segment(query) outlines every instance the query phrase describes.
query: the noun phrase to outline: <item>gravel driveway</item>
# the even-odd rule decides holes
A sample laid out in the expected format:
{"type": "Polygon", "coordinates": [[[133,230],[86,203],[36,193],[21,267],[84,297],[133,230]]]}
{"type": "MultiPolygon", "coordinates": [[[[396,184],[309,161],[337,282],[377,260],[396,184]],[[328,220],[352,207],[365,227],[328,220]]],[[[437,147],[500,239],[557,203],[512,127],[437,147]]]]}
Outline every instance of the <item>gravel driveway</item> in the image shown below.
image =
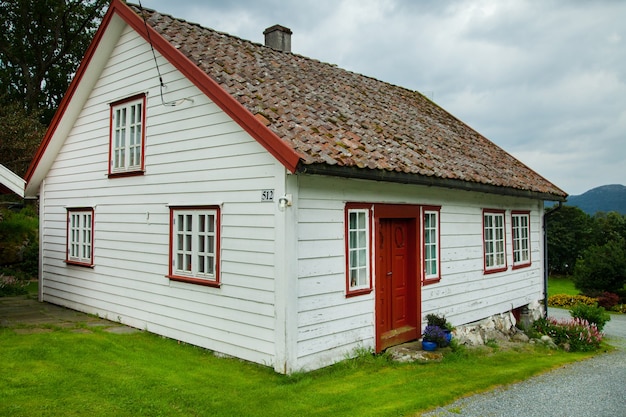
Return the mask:
{"type": "MultiPolygon", "coordinates": [[[[623,390],[626,386],[626,315],[612,315],[604,330],[610,344],[618,347],[617,351],[599,355],[591,359],[565,366],[554,371],[534,377],[522,382],[459,400],[446,406],[422,415],[430,417],[559,417],[593,417],[626,416],[626,394],[623,390]]],[[[549,315],[556,318],[570,318],[569,311],[560,309],[549,308],[549,315]]]]}

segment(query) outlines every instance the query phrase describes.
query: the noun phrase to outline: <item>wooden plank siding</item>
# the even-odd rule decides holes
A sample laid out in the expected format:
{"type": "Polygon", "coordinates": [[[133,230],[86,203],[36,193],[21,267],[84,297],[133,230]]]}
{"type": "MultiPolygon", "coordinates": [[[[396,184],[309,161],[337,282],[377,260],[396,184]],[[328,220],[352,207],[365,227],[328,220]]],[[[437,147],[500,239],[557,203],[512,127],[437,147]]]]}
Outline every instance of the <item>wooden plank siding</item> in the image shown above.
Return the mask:
{"type": "Polygon", "coordinates": [[[353,297],[345,297],[345,275],[344,208],[346,202],[413,204],[440,206],[441,282],[422,286],[422,318],[429,313],[443,313],[455,325],[471,322],[542,299],[542,235],[541,228],[542,206],[535,200],[416,186],[323,177],[301,176],[299,180],[298,221],[298,365],[304,369],[313,369],[339,360],[360,347],[373,348],[375,335],[374,293],[353,297]],[[507,271],[493,274],[483,274],[483,250],[482,213],[483,208],[506,210],[505,220],[507,271]],[[512,270],[511,210],[527,210],[531,212],[531,266],[512,270]]]}
{"type": "Polygon", "coordinates": [[[45,180],[42,197],[46,203],[42,213],[42,293],[44,300],[111,319],[166,336],[259,363],[270,364],[274,362],[275,312],[274,299],[275,255],[275,216],[278,210],[275,202],[261,202],[261,189],[276,189],[276,193],[284,192],[285,170],[271,155],[164,59],[156,54],[165,85],[165,101],[187,97],[195,100],[176,107],[162,107],[157,74],[149,44],[127,27],[123,32],[45,180]],[[214,288],[172,281],[167,278],[169,250],[169,206],[175,205],[221,205],[221,288],[214,288]],[[143,92],[147,93],[145,159],[145,175],[121,178],[108,178],[109,148],[109,103],[143,92]],[[66,235],[66,211],[67,207],[94,207],[94,268],[65,265],[66,235]]]}

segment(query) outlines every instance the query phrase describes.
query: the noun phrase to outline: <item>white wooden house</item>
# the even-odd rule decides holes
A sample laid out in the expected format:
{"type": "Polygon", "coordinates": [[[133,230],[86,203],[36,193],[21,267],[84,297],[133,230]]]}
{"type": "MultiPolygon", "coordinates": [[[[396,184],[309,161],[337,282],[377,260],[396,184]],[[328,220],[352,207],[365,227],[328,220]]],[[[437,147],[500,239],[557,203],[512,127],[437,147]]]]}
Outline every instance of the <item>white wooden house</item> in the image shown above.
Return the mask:
{"type": "Polygon", "coordinates": [[[565,193],[421,94],[289,52],[291,31],[278,25],[266,31],[266,42],[284,49],[256,44],[188,22],[113,0],[26,176],[26,196],[39,196],[41,221],[40,299],[268,366],[282,373],[319,368],[339,361],[359,347],[377,350],[420,337],[426,313],[441,313],[457,326],[543,300],[543,200],[565,200],[565,193]]]}

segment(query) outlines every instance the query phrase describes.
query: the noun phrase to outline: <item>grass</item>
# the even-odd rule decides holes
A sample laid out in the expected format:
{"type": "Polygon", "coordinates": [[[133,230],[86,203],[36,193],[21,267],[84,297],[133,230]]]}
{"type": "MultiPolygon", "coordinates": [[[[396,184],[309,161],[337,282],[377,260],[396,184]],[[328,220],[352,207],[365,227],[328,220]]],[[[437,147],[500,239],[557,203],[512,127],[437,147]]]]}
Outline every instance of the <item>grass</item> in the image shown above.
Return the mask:
{"type": "Polygon", "coordinates": [[[375,356],[361,352],[359,357],[317,371],[286,376],[276,374],[269,368],[233,359],[217,358],[209,351],[143,332],[129,335],[111,334],[96,328],[89,333],[77,333],[69,329],[53,329],[47,333],[22,334],[18,329],[0,328],[0,354],[3,370],[0,374],[0,415],[23,416],[80,416],[205,416],[382,416],[415,415],[426,410],[447,404],[458,398],[521,380],[561,365],[589,357],[590,353],[568,353],[524,345],[516,350],[485,348],[448,352],[441,363],[399,364],[391,362],[385,355],[375,356]]]}
{"type": "Polygon", "coordinates": [[[577,295],[580,293],[575,287],[573,281],[569,277],[559,276],[553,276],[548,278],[548,296],[550,296],[558,294],[577,295]]]}

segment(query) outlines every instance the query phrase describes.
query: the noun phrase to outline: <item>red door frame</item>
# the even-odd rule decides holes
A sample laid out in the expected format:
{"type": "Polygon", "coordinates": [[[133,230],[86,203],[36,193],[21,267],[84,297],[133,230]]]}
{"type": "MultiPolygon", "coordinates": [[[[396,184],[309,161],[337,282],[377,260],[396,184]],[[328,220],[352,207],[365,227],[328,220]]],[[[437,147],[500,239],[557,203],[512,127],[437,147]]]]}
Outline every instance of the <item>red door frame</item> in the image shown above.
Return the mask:
{"type": "MultiPolygon", "coordinates": [[[[390,346],[417,339],[420,332],[421,318],[421,270],[420,266],[421,248],[420,242],[421,236],[420,230],[421,224],[421,206],[417,205],[391,204],[374,204],[374,239],[373,246],[375,252],[379,246],[379,232],[381,228],[381,219],[405,219],[409,221],[408,228],[408,253],[412,255],[407,262],[407,274],[409,274],[410,292],[412,298],[408,301],[409,309],[412,313],[409,317],[410,328],[395,335],[394,331],[383,334],[379,324],[379,316],[382,312],[381,301],[376,290],[375,304],[376,352],[380,352],[390,346]]],[[[374,278],[375,288],[382,284],[387,275],[381,277],[378,269],[379,265],[374,265],[374,278]]],[[[377,259],[375,254],[373,259],[377,259]]]]}

